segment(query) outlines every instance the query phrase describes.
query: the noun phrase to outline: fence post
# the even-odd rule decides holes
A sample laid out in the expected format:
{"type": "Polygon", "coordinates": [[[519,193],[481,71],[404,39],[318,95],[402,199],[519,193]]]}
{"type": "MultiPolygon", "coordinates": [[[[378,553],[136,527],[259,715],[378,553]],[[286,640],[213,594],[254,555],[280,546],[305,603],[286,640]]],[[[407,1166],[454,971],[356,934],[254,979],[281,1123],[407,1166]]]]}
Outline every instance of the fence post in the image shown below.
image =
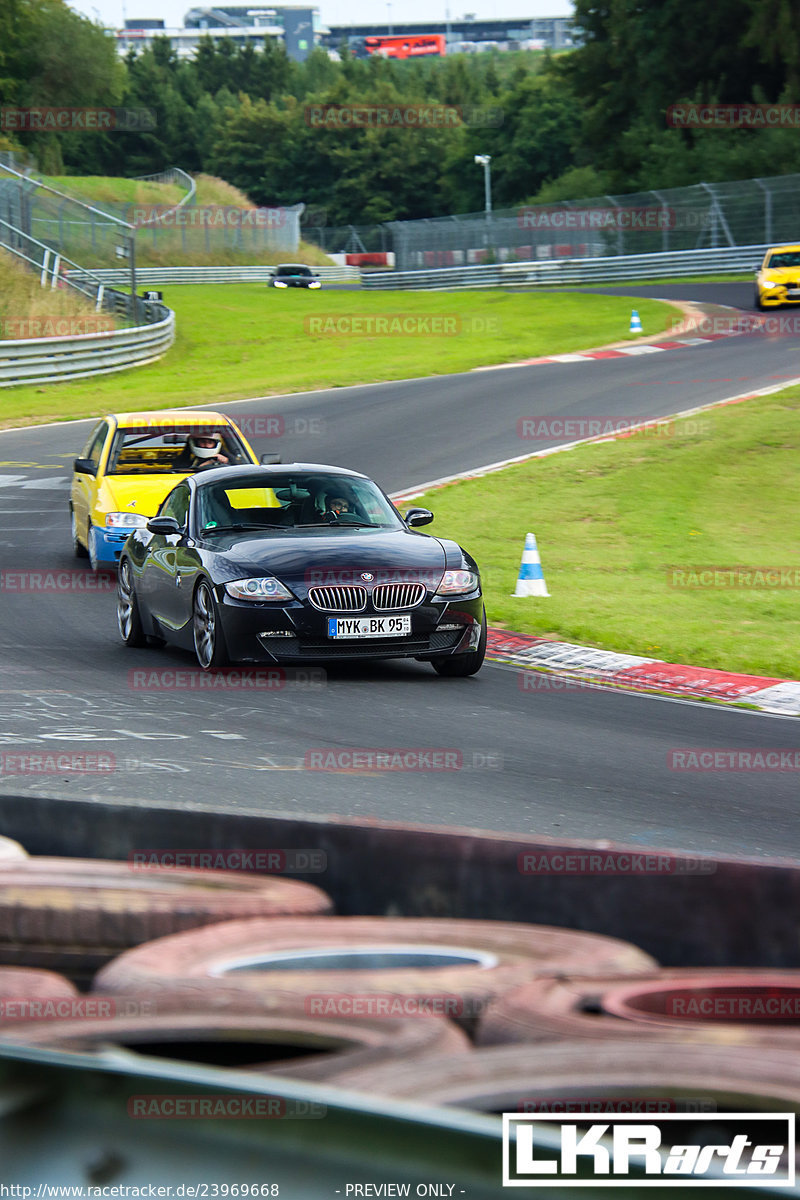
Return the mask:
{"type": "Polygon", "coordinates": [[[40,281],[40,286],[45,288],[47,279],[49,262],[51,252],[49,248],[44,251],[40,281]]]}
{"type": "Polygon", "coordinates": [[[764,224],[765,232],[764,237],[765,243],[769,244],[773,241],[772,232],[772,194],[761,178],[755,178],[755,181],[762,190],[764,194],[764,224]]]}
{"type": "Polygon", "coordinates": [[[61,255],[57,253],[54,262],[52,270],[51,290],[55,290],[58,284],[61,261],[61,255]]]}

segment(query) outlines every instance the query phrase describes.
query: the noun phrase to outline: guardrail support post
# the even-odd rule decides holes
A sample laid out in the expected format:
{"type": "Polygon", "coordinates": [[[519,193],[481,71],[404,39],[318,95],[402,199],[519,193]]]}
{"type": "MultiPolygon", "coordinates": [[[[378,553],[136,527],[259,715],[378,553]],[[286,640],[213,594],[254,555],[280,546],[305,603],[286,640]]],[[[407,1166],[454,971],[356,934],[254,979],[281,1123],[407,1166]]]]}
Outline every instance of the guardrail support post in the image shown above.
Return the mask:
{"type": "Polygon", "coordinates": [[[58,284],[61,261],[61,254],[56,254],[52,270],[51,290],[55,290],[58,284]]]}
{"type": "Polygon", "coordinates": [[[45,287],[47,282],[48,270],[51,252],[49,249],[45,249],[43,259],[40,280],[40,286],[45,287]]]}
{"type": "Polygon", "coordinates": [[[98,288],[95,307],[95,312],[100,312],[102,307],[102,303],[105,289],[105,284],[100,284],[98,288]]]}

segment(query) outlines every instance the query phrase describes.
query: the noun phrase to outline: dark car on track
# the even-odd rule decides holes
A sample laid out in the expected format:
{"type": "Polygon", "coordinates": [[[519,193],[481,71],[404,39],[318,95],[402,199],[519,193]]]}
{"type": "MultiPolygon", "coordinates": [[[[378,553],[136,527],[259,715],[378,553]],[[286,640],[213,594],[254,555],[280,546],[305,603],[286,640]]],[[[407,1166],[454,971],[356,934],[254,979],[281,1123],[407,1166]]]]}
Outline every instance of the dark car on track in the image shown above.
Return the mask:
{"type": "Polygon", "coordinates": [[[135,647],[155,638],[191,650],[204,670],[225,666],[229,661],[296,663],[306,661],[411,658],[430,662],[440,675],[464,676],[476,673],[484,662],[486,623],[478,564],[456,543],[416,531],[433,519],[428,509],[412,508],[402,517],[383,491],[364,475],[337,467],[309,464],[286,464],[267,467],[219,467],[182,480],[165,499],[155,517],[128,537],[118,567],[118,625],[124,643],[135,647]]]}
{"type": "Polygon", "coordinates": [[[321,284],[318,276],[314,275],[310,268],[303,264],[280,264],[272,274],[269,281],[270,286],[280,288],[291,287],[320,288],[321,284]]]}

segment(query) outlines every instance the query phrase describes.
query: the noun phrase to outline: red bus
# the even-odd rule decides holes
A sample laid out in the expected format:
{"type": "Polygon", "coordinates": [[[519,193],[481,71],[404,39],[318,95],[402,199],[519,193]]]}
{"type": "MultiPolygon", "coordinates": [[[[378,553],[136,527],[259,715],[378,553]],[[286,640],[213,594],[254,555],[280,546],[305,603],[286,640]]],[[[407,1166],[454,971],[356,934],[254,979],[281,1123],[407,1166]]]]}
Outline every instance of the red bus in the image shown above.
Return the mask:
{"type": "Polygon", "coordinates": [[[368,56],[378,55],[389,58],[404,59],[411,57],[432,55],[445,56],[446,39],[444,35],[388,36],[368,36],[364,38],[364,47],[368,56]]]}

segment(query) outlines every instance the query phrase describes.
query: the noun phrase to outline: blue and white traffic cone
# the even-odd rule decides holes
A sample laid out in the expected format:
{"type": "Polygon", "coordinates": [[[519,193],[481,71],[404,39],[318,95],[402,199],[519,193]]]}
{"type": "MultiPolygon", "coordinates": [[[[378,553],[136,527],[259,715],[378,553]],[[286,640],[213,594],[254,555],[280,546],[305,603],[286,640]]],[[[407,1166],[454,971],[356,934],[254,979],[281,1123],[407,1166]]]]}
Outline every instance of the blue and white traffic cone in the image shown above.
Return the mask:
{"type": "Polygon", "coordinates": [[[639,333],[644,332],[638,310],[632,310],[629,332],[634,333],[639,333]]]}
{"type": "Polygon", "coordinates": [[[519,574],[514,595],[516,597],[549,596],[544,577],[535,535],[527,532],[519,574]]]}

